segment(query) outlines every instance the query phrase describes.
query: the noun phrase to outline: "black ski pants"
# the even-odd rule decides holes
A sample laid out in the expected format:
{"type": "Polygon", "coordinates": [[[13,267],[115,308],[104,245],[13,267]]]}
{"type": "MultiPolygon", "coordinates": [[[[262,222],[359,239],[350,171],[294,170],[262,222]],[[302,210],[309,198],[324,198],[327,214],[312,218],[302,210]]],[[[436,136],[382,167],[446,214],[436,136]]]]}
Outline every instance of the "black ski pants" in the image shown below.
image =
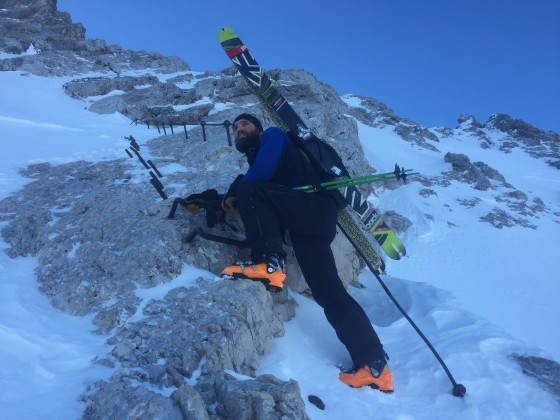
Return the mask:
{"type": "Polygon", "coordinates": [[[288,230],[296,257],[306,281],[316,302],[323,308],[327,319],[334,329],[339,339],[347,347],[355,367],[360,367],[368,362],[381,359],[386,356],[381,343],[366,314],[359,304],[350,296],[339,277],[334,258],[330,245],[336,234],[337,210],[334,198],[325,193],[308,193],[295,191],[282,185],[260,182],[248,182],[239,184],[237,191],[237,203],[251,248],[253,261],[275,253],[284,255],[282,244],[282,229],[288,230]]]}

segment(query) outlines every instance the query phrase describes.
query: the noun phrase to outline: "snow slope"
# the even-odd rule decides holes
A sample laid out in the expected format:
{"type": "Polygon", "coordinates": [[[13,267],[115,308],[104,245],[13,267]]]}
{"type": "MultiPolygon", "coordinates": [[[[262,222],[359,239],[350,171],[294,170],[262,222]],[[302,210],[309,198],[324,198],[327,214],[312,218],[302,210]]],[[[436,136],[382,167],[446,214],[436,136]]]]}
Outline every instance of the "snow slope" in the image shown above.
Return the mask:
{"type": "MultiPolygon", "coordinates": [[[[472,162],[482,161],[500,172],[511,185],[527,194],[529,199],[540,197],[550,211],[527,219],[538,228],[533,229],[517,226],[499,229],[478,219],[496,208],[511,212],[504,203],[495,198],[506,189],[479,191],[457,182],[448,187],[434,185],[430,187],[437,195],[423,197],[418,193],[424,186],[413,182],[394,190],[382,191],[373,203],[382,210],[394,209],[413,221],[413,227],[404,237],[409,255],[405,263],[388,260],[388,271],[393,275],[430,284],[450,291],[471,310],[503,328],[518,338],[544,350],[543,356],[560,360],[560,309],[557,303],[558,290],[557,271],[553,257],[560,232],[559,218],[551,213],[559,214],[560,178],[558,171],[540,159],[536,159],[517,149],[507,155],[496,147],[481,149],[479,140],[455,129],[455,136],[435,144],[441,153],[425,150],[416,150],[397,136],[389,126],[379,130],[359,123],[360,137],[368,158],[373,167],[390,170],[396,161],[423,174],[435,176],[451,169],[451,165],[443,160],[446,152],[466,154],[472,162]],[[472,209],[459,202],[476,199],[480,200],[472,209]]],[[[495,132],[494,145],[505,134],[495,132]]]]}

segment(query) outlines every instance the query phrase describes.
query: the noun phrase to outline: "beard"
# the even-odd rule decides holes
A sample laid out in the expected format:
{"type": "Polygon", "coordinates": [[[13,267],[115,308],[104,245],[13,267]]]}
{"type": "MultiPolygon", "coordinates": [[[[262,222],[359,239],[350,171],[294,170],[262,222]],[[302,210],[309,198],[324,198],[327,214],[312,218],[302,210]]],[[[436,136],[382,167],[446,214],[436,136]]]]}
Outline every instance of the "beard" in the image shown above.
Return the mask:
{"type": "Polygon", "coordinates": [[[258,143],[260,137],[260,133],[256,130],[251,133],[239,138],[235,140],[235,145],[237,150],[242,153],[247,153],[251,149],[256,147],[258,143]]]}

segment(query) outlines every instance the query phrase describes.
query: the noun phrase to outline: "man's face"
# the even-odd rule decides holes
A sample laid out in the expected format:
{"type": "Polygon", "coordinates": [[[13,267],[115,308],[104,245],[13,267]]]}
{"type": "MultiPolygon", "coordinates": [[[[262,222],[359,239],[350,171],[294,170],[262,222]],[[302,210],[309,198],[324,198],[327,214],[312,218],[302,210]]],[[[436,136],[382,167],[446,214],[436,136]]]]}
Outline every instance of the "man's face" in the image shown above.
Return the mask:
{"type": "Polygon", "coordinates": [[[250,120],[240,119],[234,123],[233,128],[233,132],[236,146],[237,150],[245,154],[250,148],[255,147],[257,143],[260,136],[261,132],[250,120]]]}

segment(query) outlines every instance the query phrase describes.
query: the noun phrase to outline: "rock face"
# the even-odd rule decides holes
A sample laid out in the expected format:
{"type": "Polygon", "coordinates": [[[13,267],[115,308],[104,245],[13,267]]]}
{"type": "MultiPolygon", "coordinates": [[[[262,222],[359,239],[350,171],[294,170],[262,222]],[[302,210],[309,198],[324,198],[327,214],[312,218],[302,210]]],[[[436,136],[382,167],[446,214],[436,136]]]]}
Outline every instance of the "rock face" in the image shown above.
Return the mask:
{"type": "Polygon", "coordinates": [[[282,414],[291,414],[293,419],[305,412],[297,384],[292,381],[284,382],[274,378],[250,380],[259,364],[259,359],[269,348],[274,338],[284,333],[282,321],[274,309],[271,295],[259,283],[224,280],[200,280],[196,287],[172,289],[163,300],[153,300],[143,309],[144,319],[123,326],[108,342],[114,347],[110,358],[122,367],[91,396],[84,399],[87,405],[85,418],[120,418],[132,411],[141,411],[145,415],[156,414],[162,418],[181,418],[181,412],[207,419],[208,413],[229,418],[234,413],[242,413],[253,408],[256,417],[241,417],[246,418],[281,418],[282,414]],[[168,398],[134,383],[148,383],[152,389],[175,390],[168,398]],[[236,380],[233,376],[224,374],[224,370],[245,375],[247,380],[236,380]],[[241,399],[236,393],[245,395],[241,399]]]}
{"type": "Polygon", "coordinates": [[[495,114],[488,119],[487,125],[490,129],[494,127],[508,135],[508,140],[501,145],[501,149],[508,153],[516,147],[520,147],[531,156],[537,158],[544,158],[548,164],[560,170],[560,135],[554,132],[541,130],[519,119],[514,119],[506,114],[495,114]]]}
{"type": "Polygon", "coordinates": [[[496,170],[490,167],[483,162],[479,162],[471,163],[469,158],[466,155],[462,154],[447,153],[444,158],[446,162],[452,163],[453,172],[461,181],[474,184],[474,188],[478,190],[486,190],[492,187],[492,180],[501,183],[506,183],[505,178],[496,170]]]}
{"type": "Polygon", "coordinates": [[[59,50],[77,50],[85,46],[85,28],[80,24],[73,24],[68,13],[56,11],[56,0],[19,1],[15,0],[1,0],[0,5],[0,19],[3,35],[0,39],[0,50],[14,54],[21,54],[28,50],[31,45],[43,52],[59,50]]]}
{"type": "Polygon", "coordinates": [[[15,0],[0,0],[0,25],[2,32],[0,39],[0,50],[15,56],[11,58],[0,60],[0,71],[21,70],[40,75],[54,75],[58,76],[85,73],[91,71],[106,71],[118,73],[124,70],[154,68],[163,73],[181,70],[188,70],[188,65],[177,57],[165,57],[158,53],[125,50],[116,45],[109,45],[103,40],[85,39],[85,29],[81,23],[73,23],[68,13],[57,11],[56,0],[19,1],[15,0]],[[32,48],[32,53],[24,54],[32,48]]]}

